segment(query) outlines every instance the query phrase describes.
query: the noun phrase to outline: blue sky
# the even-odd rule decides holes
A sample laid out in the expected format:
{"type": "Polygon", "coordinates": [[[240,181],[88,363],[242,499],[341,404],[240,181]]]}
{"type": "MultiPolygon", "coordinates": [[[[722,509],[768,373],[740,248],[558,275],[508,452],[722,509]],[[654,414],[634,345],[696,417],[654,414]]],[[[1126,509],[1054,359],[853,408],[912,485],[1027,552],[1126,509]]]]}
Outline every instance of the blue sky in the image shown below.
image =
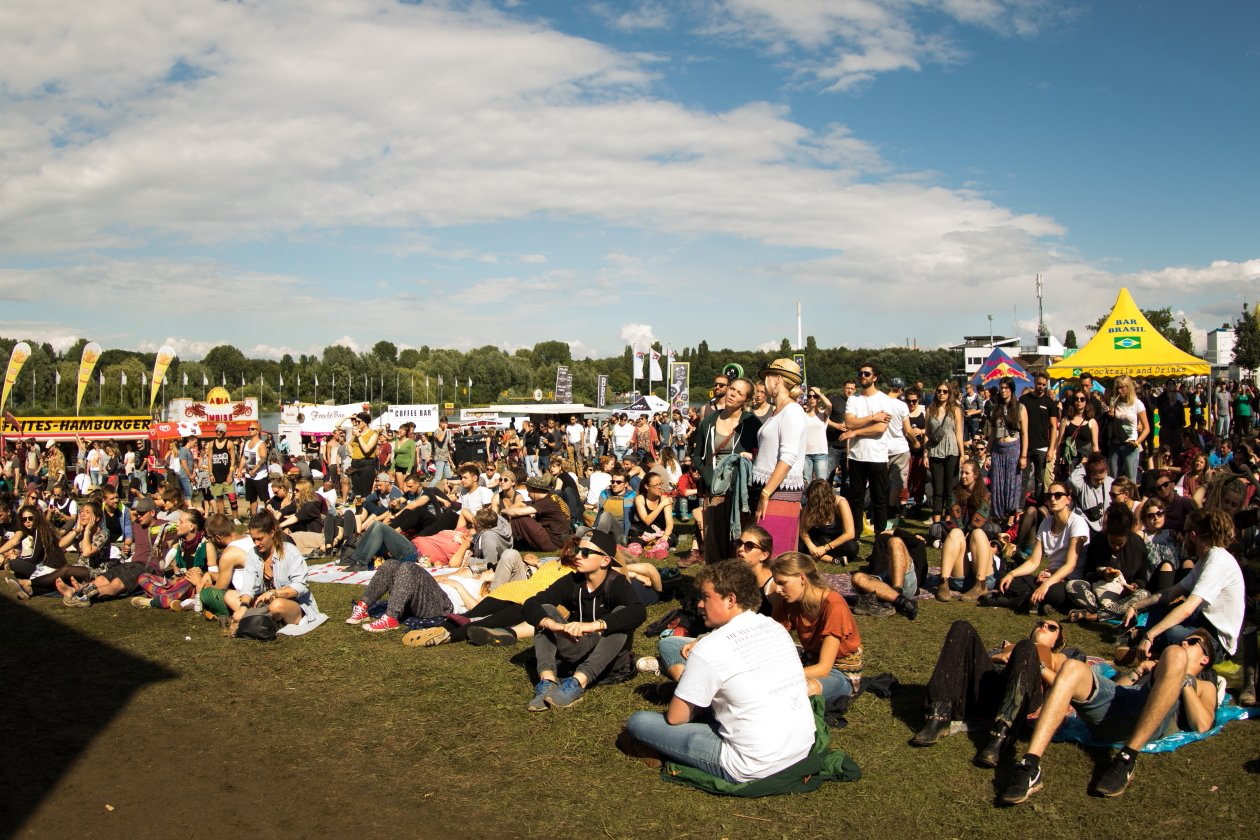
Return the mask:
{"type": "Polygon", "coordinates": [[[82,335],[110,347],[152,349],[169,340],[187,359],[227,342],[252,355],[313,352],[334,342],[364,350],[382,337],[403,346],[526,346],[552,338],[571,342],[577,355],[615,355],[627,342],[771,348],[795,333],[795,301],[805,305],[805,330],[825,346],[942,345],[994,328],[1031,335],[1035,322],[1034,275],[1045,276],[1047,324],[1060,336],[1095,320],[1127,285],[1141,306],[1181,312],[1199,335],[1233,316],[1260,285],[1258,12],[1256,3],[1065,3],[1040,0],[706,0],[623,2],[372,3],[349,0],[228,4],[174,0],[122,0],[114,4],[19,4],[0,34],[0,103],[9,124],[0,133],[0,334],[69,344],[82,335]]]}

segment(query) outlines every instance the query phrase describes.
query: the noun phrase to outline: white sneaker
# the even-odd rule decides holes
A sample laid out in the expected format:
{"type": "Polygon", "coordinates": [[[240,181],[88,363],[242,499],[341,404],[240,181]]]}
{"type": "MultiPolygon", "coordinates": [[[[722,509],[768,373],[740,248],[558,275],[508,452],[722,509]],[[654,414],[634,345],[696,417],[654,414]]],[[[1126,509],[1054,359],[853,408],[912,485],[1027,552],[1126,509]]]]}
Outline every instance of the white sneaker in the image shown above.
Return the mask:
{"type": "Polygon", "coordinates": [[[660,662],[656,657],[646,656],[638,659],[636,663],[636,670],[640,673],[650,674],[659,676],[661,672],[660,662]]]}

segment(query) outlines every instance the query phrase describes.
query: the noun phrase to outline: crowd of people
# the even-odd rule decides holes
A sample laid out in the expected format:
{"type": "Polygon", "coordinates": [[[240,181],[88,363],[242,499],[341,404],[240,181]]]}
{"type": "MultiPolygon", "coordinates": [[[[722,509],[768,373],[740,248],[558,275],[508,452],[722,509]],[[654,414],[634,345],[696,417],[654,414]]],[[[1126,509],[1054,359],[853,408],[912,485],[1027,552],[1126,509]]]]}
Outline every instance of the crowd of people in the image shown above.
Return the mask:
{"type": "Polygon", "coordinates": [[[345,622],[375,633],[399,631],[405,645],[533,645],[537,664],[529,711],[571,707],[595,686],[650,672],[675,685],[666,712],[636,712],[619,742],[623,750],[652,764],[672,760],[734,785],[793,773],[815,750],[813,696],[834,707],[861,691],[865,652],[856,616],[917,618],[921,600],[965,601],[1037,616],[1027,639],[989,649],[968,621],[951,626],[928,686],[925,722],[911,744],[934,745],[959,721],[984,721],[992,730],[975,761],[996,767],[1023,729],[1032,737],[998,799],[1016,805],[1040,789],[1048,741],[1072,707],[1099,740],[1124,742],[1094,788],[1105,796],[1124,792],[1142,746],[1174,730],[1209,730],[1225,694],[1212,666],[1232,658],[1242,663],[1239,703],[1255,705],[1257,582],[1247,570],[1257,551],[1257,427],[1250,384],[1143,383],[1120,375],[1105,389],[1086,373],[1055,391],[1041,372],[1021,395],[1008,377],[991,389],[903,382],[867,362],[830,394],[807,384],[795,361],[777,358],[751,378],[716,375],[710,401],[684,411],[530,422],[484,434],[481,459],[458,462],[455,432],[443,417],[433,433],[375,428],[367,411],[345,418],[333,434],[298,453],[274,446],[255,422],[244,441],[229,440],[221,424],[211,440],[183,439],[165,448],[84,440],[69,449],[25,439],[6,453],[0,499],[0,548],[5,584],[17,599],[46,595],[78,609],[103,599],[128,598],[136,608],[199,612],[235,636],[263,639],[309,632],[326,621],[307,582],[309,557],[373,573],[345,622]],[[1114,678],[1064,649],[1068,624],[1111,621],[1125,629],[1114,678]],[[660,562],[676,554],[679,568],[700,567],[688,585],[696,592],[653,656],[633,657],[633,642],[652,605],[687,588],[679,569],[660,562]],[[823,575],[852,569],[852,605],[823,575]],[[940,573],[929,579],[928,549],[941,551],[940,573]],[[688,551],[679,550],[681,530],[693,533],[688,551]]]}

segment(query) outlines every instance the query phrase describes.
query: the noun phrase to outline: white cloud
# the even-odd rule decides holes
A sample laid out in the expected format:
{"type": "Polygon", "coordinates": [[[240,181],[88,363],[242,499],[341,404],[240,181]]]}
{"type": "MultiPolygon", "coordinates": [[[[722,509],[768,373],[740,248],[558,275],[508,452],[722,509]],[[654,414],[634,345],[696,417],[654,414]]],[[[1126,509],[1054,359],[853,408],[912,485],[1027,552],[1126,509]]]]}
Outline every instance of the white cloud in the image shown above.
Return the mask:
{"type": "Polygon", "coordinates": [[[526,264],[545,264],[548,262],[548,258],[542,254],[525,254],[518,258],[519,262],[526,264]]]}
{"type": "Polygon", "coordinates": [[[596,3],[591,8],[606,19],[612,27],[624,31],[661,30],[669,27],[672,19],[670,12],[665,4],[654,0],[642,0],[624,11],[621,6],[610,3],[596,3]]]}
{"type": "Polygon", "coordinates": [[[621,326],[619,333],[622,344],[627,345],[636,350],[643,350],[657,342],[652,325],[637,323],[628,323],[621,326]]]}
{"type": "Polygon", "coordinates": [[[714,0],[710,4],[707,31],[763,45],[833,91],[847,91],[869,82],[881,74],[901,70],[920,70],[924,63],[956,63],[966,56],[949,32],[950,23],[979,27],[1006,36],[1027,37],[1037,34],[1044,26],[1079,13],[1074,7],[1049,0],[791,0],[714,0]],[[805,50],[806,58],[802,60],[794,51],[805,50]]]}

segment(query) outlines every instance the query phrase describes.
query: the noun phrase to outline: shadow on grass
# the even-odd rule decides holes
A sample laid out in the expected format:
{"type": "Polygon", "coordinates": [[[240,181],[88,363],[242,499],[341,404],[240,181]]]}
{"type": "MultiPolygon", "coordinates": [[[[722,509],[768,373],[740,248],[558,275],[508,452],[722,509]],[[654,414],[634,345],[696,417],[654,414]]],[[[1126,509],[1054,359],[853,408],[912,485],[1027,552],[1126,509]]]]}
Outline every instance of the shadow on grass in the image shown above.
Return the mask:
{"type": "Polygon", "coordinates": [[[894,718],[904,723],[908,727],[907,738],[913,736],[924,724],[926,709],[925,701],[926,693],[926,685],[914,683],[900,683],[890,698],[891,713],[894,718]]]}
{"type": "Polygon", "coordinates": [[[0,801],[0,836],[12,836],[92,741],[125,707],[134,693],[146,685],[174,678],[175,674],[165,668],[112,647],[5,598],[0,598],[0,675],[0,706],[6,713],[0,717],[0,740],[8,757],[0,771],[0,788],[5,792],[0,801]]]}

